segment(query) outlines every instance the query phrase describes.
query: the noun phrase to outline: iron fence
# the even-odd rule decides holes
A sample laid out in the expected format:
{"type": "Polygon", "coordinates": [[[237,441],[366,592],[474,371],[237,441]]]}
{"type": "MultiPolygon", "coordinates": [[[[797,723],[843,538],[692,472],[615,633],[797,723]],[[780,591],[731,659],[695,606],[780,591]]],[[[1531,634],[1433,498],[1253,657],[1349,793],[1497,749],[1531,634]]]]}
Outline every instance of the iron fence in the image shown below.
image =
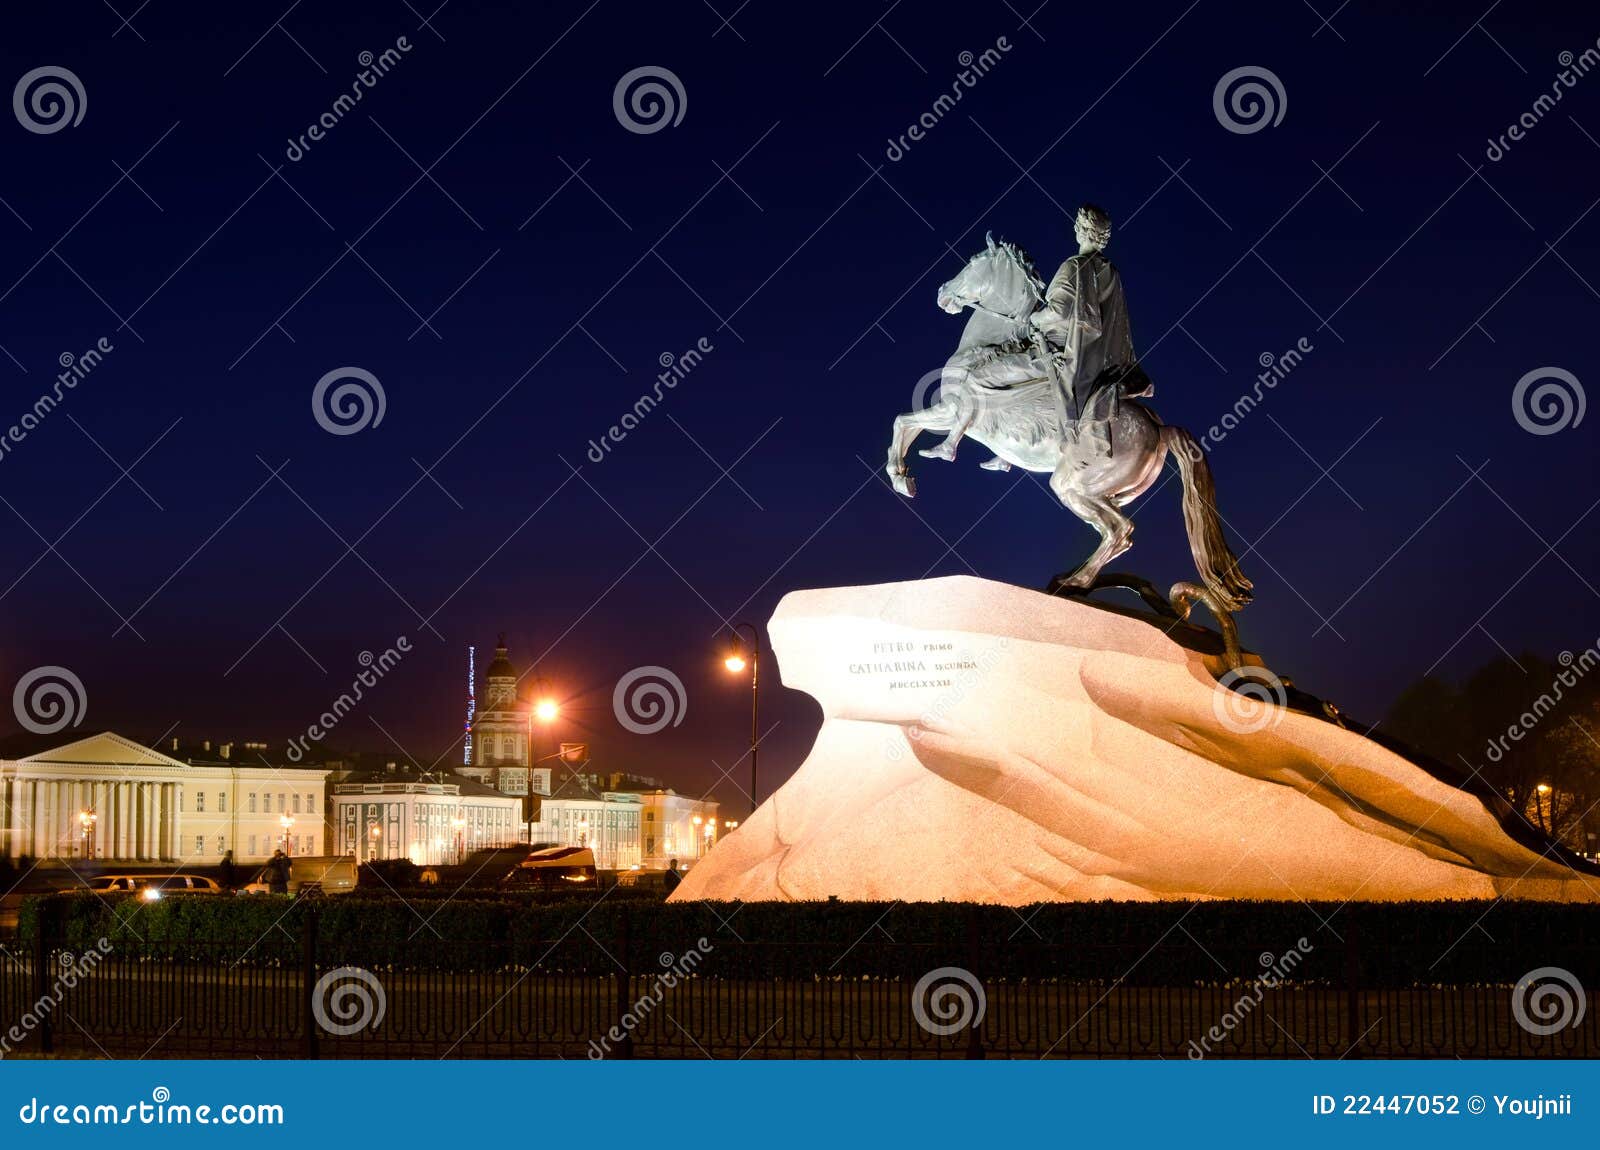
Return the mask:
{"type": "MultiPolygon", "coordinates": [[[[715,963],[689,964],[679,954],[640,955],[627,937],[627,918],[604,940],[581,928],[547,940],[413,938],[402,961],[367,964],[361,940],[319,941],[315,913],[300,919],[292,950],[172,938],[77,951],[45,934],[0,954],[0,1052],[98,1057],[733,1057],[1161,1057],[1594,1057],[1600,1054],[1600,1001],[1574,985],[1560,1027],[1546,1026],[1514,989],[1522,970],[1471,984],[1434,981],[1424,964],[1438,948],[1418,949],[1415,978],[1394,977],[1407,961],[1384,943],[1383,978],[1368,977],[1353,934],[1347,938],[1343,978],[1279,976],[1262,948],[1245,944],[1201,947],[1181,937],[1146,946],[1007,941],[1008,958],[1029,949],[1028,968],[1058,975],[985,977],[985,943],[975,935],[956,948],[913,942],[878,944],[878,973],[837,975],[838,947],[811,942],[762,943],[719,938],[715,963]],[[1075,976],[1074,969],[1123,971],[1115,978],[1075,976]]],[[[1470,966],[1491,970],[1499,960],[1480,954],[1470,966]]]]}

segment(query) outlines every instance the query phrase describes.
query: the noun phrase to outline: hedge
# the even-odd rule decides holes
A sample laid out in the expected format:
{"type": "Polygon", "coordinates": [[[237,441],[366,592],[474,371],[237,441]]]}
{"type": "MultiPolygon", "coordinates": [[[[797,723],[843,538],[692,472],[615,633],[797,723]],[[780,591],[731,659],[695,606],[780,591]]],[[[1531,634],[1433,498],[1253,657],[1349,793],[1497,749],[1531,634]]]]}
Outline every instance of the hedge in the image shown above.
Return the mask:
{"type": "Polygon", "coordinates": [[[620,890],[604,898],[541,903],[524,898],[376,899],[353,896],[313,901],[282,896],[168,898],[156,903],[73,894],[31,898],[23,906],[19,928],[25,941],[35,939],[42,923],[52,944],[83,951],[105,936],[121,956],[161,961],[290,965],[303,962],[307,915],[315,914],[317,964],[415,971],[528,969],[600,976],[616,974],[615,958],[639,976],[662,970],[706,939],[696,970],[703,976],[750,978],[917,978],[935,965],[957,965],[988,979],[1063,979],[1151,986],[1246,982],[1282,967],[1285,954],[1297,952],[1285,981],[1343,986],[1353,977],[1363,986],[1514,984],[1533,967],[1561,966],[1587,985],[1600,984],[1600,907],[1509,902],[1313,904],[1261,902],[1071,903],[1015,908],[970,904],[804,903],[674,904],[620,890]]]}

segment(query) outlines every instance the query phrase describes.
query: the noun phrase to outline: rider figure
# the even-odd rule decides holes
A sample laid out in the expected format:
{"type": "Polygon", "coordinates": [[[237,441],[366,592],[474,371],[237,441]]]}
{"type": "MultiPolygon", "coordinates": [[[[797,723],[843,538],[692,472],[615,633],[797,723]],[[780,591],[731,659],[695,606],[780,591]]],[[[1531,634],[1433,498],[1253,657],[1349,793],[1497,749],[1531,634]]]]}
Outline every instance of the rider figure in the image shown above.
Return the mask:
{"type": "Polygon", "coordinates": [[[1110,422],[1116,415],[1118,397],[1149,395],[1153,389],[1139,369],[1133,350],[1128,309],[1119,273],[1104,253],[1111,234],[1111,218],[1102,208],[1085,203],[1076,214],[1074,232],[1080,251],[1063,263],[1047,289],[1046,304],[1030,318],[1051,352],[1053,383],[1062,424],[1064,450],[1080,469],[1111,455],[1110,422]]]}

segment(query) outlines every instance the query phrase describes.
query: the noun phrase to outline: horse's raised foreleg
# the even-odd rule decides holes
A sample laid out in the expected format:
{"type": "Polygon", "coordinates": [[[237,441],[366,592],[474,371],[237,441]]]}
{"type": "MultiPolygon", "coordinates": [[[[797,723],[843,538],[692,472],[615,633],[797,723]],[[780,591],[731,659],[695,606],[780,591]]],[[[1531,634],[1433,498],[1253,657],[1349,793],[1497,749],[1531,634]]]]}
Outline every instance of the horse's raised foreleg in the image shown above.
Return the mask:
{"type": "Polygon", "coordinates": [[[956,421],[955,404],[941,403],[930,408],[901,414],[894,419],[892,438],[886,462],[886,471],[896,491],[909,498],[915,496],[915,485],[906,464],[906,457],[913,442],[923,431],[945,431],[953,427],[956,421]]]}

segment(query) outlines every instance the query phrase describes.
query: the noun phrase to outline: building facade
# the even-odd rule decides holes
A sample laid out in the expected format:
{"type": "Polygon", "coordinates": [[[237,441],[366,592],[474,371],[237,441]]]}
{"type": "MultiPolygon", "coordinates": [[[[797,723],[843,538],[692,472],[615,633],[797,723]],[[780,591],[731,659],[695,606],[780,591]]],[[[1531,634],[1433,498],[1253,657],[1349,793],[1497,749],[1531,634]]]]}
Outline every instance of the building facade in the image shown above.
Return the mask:
{"type": "Polygon", "coordinates": [[[718,820],[718,801],[678,795],[668,788],[648,791],[603,792],[541,799],[538,819],[531,826],[531,841],[570,846],[587,846],[594,850],[598,869],[665,869],[674,859],[683,867],[704,856],[728,828],[718,820]]]}
{"type": "Polygon", "coordinates": [[[327,850],[324,804],[326,770],[237,763],[186,763],[106,731],[20,760],[0,760],[0,852],[9,858],[73,859],[215,865],[230,851],[238,864],[264,861],[281,848],[297,854],[319,854],[327,850]]]}
{"type": "Polygon", "coordinates": [[[523,828],[522,800],[453,773],[425,774],[390,770],[352,774],[331,785],[333,840],[337,854],[353,854],[363,861],[404,858],[422,866],[455,862],[471,850],[517,844],[523,828]]]}
{"type": "Polygon", "coordinates": [[[518,697],[518,676],[509,659],[505,638],[501,635],[493,660],[486,670],[484,689],[480,697],[472,726],[473,744],[473,764],[458,769],[460,774],[506,794],[523,796],[528,794],[529,708],[518,697]]]}

